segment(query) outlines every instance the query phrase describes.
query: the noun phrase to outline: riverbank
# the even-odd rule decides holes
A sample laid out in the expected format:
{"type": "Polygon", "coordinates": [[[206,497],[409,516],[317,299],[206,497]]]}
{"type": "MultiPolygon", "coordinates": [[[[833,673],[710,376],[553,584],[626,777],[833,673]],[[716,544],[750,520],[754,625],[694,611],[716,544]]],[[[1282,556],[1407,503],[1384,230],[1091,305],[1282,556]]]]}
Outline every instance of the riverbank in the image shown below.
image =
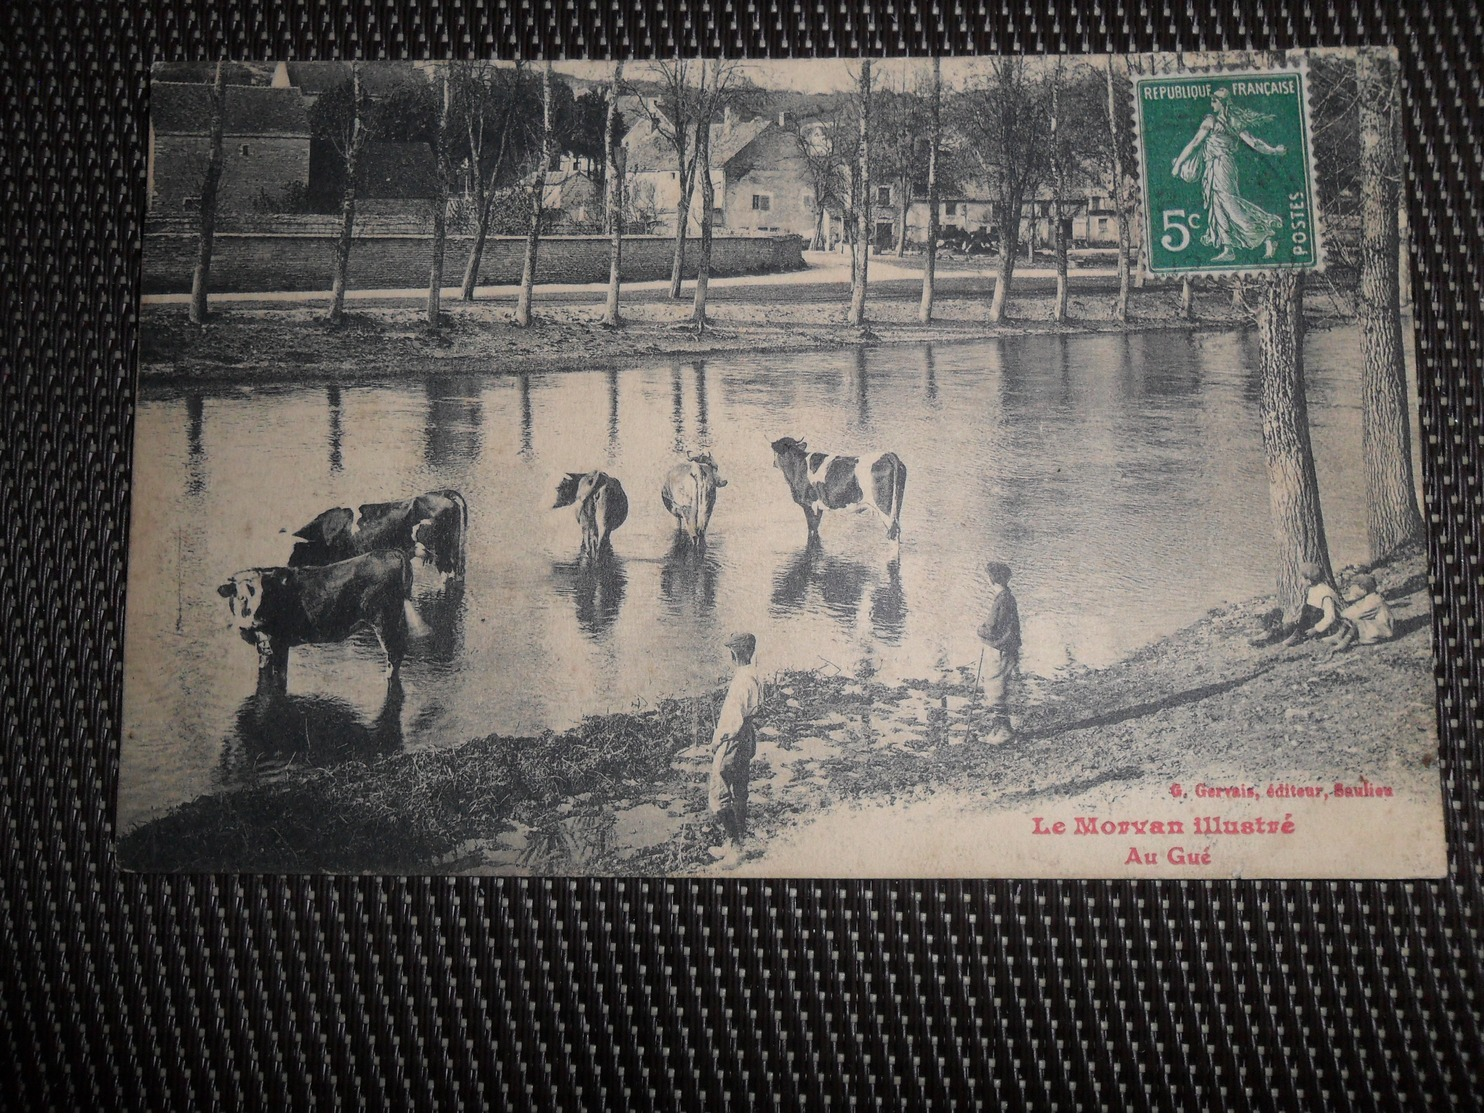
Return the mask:
{"type": "MultiPolygon", "coordinates": [[[[735,872],[759,875],[845,875],[891,871],[901,825],[930,829],[973,845],[975,829],[990,813],[1037,803],[1118,802],[1180,780],[1218,783],[1332,777],[1385,783],[1422,804],[1438,800],[1429,602],[1424,557],[1416,551],[1376,569],[1378,581],[1397,617],[1395,640],[1332,655],[1317,641],[1286,648],[1264,641],[1275,618],[1270,599],[1228,606],[1112,667],[1024,680],[1017,706],[1017,737],[1004,747],[980,743],[986,720],[969,670],[899,685],[833,671],[789,672],[773,677],[752,772],[752,851],[735,872]]],[[[569,732],[521,738],[490,736],[454,748],[343,763],[263,786],[203,797],[130,831],[120,842],[122,864],[138,870],[642,875],[713,872],[713,832],[705,814],[706,751],[724,684],[712,693],[588,720],[569,732]]]]}
{"type": "MultiPolygon", "coordinates": [[[[649,292],[625,299],[622,329],[603,326],[601,299],[539,298],[531,327],[514,326],[510,301],[445,301],[441,328],[428,330],[421,306],[407,301],[352,303],[340,328],[330,329],[321,303],[218,303],[205,327],[192,326],[182,305],[145,305],[141,310],[140,376],[148,382],[356,382],[392,374],[403,379],[482,368],[499,373],[530,373],[638,364],[668,358],[687,360],[741,353],[836,349],[850,345],[966,341],[1031,334],[1110,332],[1157,329],[1223,329],[1250,324],[1250,312],[1233,304],[1229,287],[1197,287],[1191,316],[1181,314],[1179,286],[1149,286],[1134,290],[1128,322],[1117,321],[1107,281],[1075,277],[1067,323],[1052,322],[1052,298],[1043,277],[1025,280],[1025,293],[1012,298],[1009,321],[994,325],[985,321],[994,280],[975,274],[946,280],[931,324],[917,322],[917,285],[898,278],[872,289],[865,329],[846,324],[847,293],[830,284],[808,282],[717,288],[706,328],[698,332],[690,322],[690,299],[674,302],[649,292]]],[[[1315,322],[1349,311],[1315,299],[1308,311],[1315,322]]]]}

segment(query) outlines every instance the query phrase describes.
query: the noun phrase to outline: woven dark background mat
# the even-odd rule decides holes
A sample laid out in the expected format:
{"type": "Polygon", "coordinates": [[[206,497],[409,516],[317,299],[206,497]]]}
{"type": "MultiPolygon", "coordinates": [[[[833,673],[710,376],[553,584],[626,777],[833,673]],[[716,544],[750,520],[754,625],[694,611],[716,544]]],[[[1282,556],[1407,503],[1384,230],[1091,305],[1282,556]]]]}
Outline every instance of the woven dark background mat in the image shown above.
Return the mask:
{"type": "Polygon", "coordinates": [[[847,8],[832,0],[653,5],[633,0],[519,4],[166,2],[77,6],[28,0],[0,6],[0,101],[7,119],[0,168],[0,332],[1,687],[0,852],[0,1101],[14,1107],[151,1108],[751,1107],[1474,1108],[1484,1102],[1480,865],[1480,465],[1481,65],[1479,14],[1462,4],[1193,3],[1015,4],[1011,15],[922,1],[847,8]],[[111,849],[122,684],[121,651],[149,65],[155,59],[666,53],[676,50],[763,54],[1250,48],[1395,42],[1404,65],[1424,434],[1450,878],[1441,882],[1204,883],[517,881],[121,875],[111,849]]]}

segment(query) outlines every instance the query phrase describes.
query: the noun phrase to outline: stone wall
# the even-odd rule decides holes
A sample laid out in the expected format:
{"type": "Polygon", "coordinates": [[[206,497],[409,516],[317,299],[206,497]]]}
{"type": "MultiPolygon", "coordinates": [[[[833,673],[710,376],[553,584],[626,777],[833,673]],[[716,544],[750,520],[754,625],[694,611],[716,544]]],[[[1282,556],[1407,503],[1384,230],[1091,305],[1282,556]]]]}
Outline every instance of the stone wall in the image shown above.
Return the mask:
{"type": "MultiPolygon", "coordinates": [[[[251,212],[263,194],[277,200],[291,183],[306,188],[309,174],[309,138],[305,136],[272,136],[231,136],[224,138],[222,175],[218,195],[218,208],[220,213],[251,212]]],[[[156,135],[150,155],[149,205],[152,214],[167,216],[196,211],[210,151],[209,137],[193,135],[156,135]]]]}
{"type": "MultiPolygon", "coordinates": [[[[336,238],[323,235],[250,233],[220,233],[215,236],[210,289],[215,292],[328,291],[332,283],[336,238]]],[[[373,235],[357,237],[353,243],[349,276],[351,289],[419,288],[427,285],[431,261],[429,236],[373,235]]],[[[802,240],[795,236],[715,237],[711,273],[713,277],[765,274],[803,269],[802,240]]],[[[609,276],[609,240],[605,237],[550,236],[542,238],[537,271],[538,284],[604,282],[609,276]]],[[[143,289],[146,294],[188,292],[198,243],[191,233],[148,233],[144,239],[143,289]]],[[[624,239],[622,277],[627,282],[669,278],[673,240],[667,237],[635,236],[624,239]]],[[[479,285],[508,285],[520,282],[525,242],[524,237],[489,237],[483,255],[479,285]]],[[[445,286],[460,284],[471,240],[468,236],[449,236],[445,259],[445,286]]],[[[687,252],[687,275],[693,276],[699,247],[693,244],[687,252]]]]}

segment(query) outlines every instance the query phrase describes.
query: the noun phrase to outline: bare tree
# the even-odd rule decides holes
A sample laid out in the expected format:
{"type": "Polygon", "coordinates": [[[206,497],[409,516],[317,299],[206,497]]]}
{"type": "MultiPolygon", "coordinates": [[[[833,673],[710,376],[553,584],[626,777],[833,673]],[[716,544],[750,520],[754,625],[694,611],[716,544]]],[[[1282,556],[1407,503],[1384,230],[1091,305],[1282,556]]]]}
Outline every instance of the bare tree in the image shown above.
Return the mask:
{"type": "MultiPolygon", "coordinates": [[[[706,62],[699,64],[699,91],[696,121],[696,164],[702,190],[701,243],[701,258],[698,263],[693,303],[692,321],[699,333],[705,326],[713,236],[713,218],[715,203],[714,183],[711,173],[711,130],[714,98],[708,94],[706,83],[706,62]]],[[[715,69],[712,91],[721,79],[720,68],[722,64],[719,59],[714,62],[715,69]]]]}
{"type": "Polygon", "coordinates": [[[956,99],[958,129],[981,177],[992,186],[996,200],[996,216],[1000,226],[1000,266],[988,318],[991,323],[1003,321],[1019,248],[1022,212],[1025,199],[1033,196],[1047,169],[1047,107],[1043,89],[1030,79],[1024,58],[1008,57],[989,60],[987,71],[956,99]]]}
{"type": "Polygon", "coordinates": [[[696,116],[696,138],[697,172],[702,194],[701,249],[697,270],[692,320],[698,330],[704,329],[712,253],[715,207],[715,185],[711,171],[713,126],[751,98],[752,90],[740,82],[740,70],[736,63],[716,59],[709,63],[710,83],[706,82],[707,64],[700,64],[696,116]]]}
{"type": "Polygon", "coordinates": [[[942,120],[941,107],[942,93],[941,58],[935,54],[932,60],[932,80],[929,104],[928,131],[929,148],[928,155],[927,190],[928,223],[921,299],[918,319],[925,324],[932,320],[937,249],[940,232],[939,166],[942,143],[942,120]]]}
{"type": "Polygon", "coordinates": [[[864,323],[867,286],[871,215],[870,179],[871,101],[872,92],[871,61],[868,57],[860,63],[856,100],[856,111],[858,127],[857,180],[852,191],[856,220],[856,233],[853,256],[851,304],[847,320],[850,325],[859,326],[864,323]]]}
{"type": "Polygon", "coordinates": [[[201,186],[197,259],[193,273],[189,320],[196,325],[202,324],[207,316],[209,277],[212,257],[218,192],[222,169],[226,103],[225,65],[221,60],[215,65],[214,80],[208,100],[209,119],[208,123],[209,145],[208,161],[201,186]]]}
{"type": "Polygon", "coordinates": [[[624,156],[618,128],[618,102],[622,84],[623,60],[616,62],[609,89],[606,109],[604,145],[607,159],[606,206],[605,219],[611,239],[609,281],[604,324],[615,328],[620,325],[619,301],[623,230],[622,200],[623,196],[624,156]]]}
{"type": "Polygon", "coordinates": [[[552,66],[549,59],[542,72],[542,121],[538,148],[539,156],[530,187],[530,216],[523,265],[521,285],[514,317],[515,324],[523,327],[531,324],[539,240],[544,211],[547,172],[549,168],[554,145],[552,75],[552,66]]]}
{"type": "Polygon", "coordinates": [[[484,62],[454,62],[451,77],[454,114],[463,124],[475,226],[462,282],[461,297],[465,302],[473,299],[491,221],[493,205],[515,172],[526,160],[535,132],[525,123],[539,112],[523,64],[517,61],[513,67],[484,62]]]}
{"type": "Polygon", "coordinates": [[[696,92],[691,83],[691,63],[684,58],[671,61],[657,61],[651,64],[651,70],[662,91],[657,98],[639,98],[654,134],[674,152],[679,191],[677,202],[675,240],[669,289],[669,298],[680,298],[690,207],[695,188],[698,154],[692,140],[695,130],[696,92]]]}
{"type": "Polygon", "coordinates": [[[814,203],[815,223],[811,250],[828,249],[825,222],[831,207],[839,209],[843,216],[845,208],[841,186],[847,157],[842,154],[842,138],[845,125],[839,112],[835,111],[826,119],[790,123],[787,129],[795,141],[808,178],[814,203]]]}
{"type": "Polygon", "coordinates": [[[1072,156],[1066,148],[1066,138],[1069,132],[1061,116],[1064,63],[1059,55],[1049,76],[1050,93],[1049,140],[1053,196],[1051,214],[1053,229],[1056,281],[1053,309],[1053,320],[1064,324],[1068,315],[1068,246],[1063,214],[1063,199],[1066,188],[1068,164],[1072,156]]]}
{"type": "Polygon", "coordinates": [[[914,180],[921,165],[917,141],[924,124],[923,107],[917,94],[908,89],[904,80],[895,88],[881,88],[876,98],[873,152],[873,178],[890,184],[894,195],[897,257],[904,257],[907,241],[907,220],[914,180]]]}
{"type": "Polygon", "coordinates": [[[1388,58],[1380,51],[1363,49],[1356,60],[1360,96],[1361,232],[1358,310],[1362,335],[1363,458],[1366,478],[1368,540],[1371,560],[1381,559],[1402,545],[1422,536],[1424,527],[1415,492],[1400,311],[1399,232],[1399,174],[1396,153],[1396,74],[1388,58]]]}
{"type": "Polygon", "coordinates": [[[1130,261],[1131,249],[1130,218],[1132,200],[1125,184],[1123,109],[1122,99],[1118,95],[1114,73],[1114,57],[1110,54],[1106,59],[1107,114],[1110,140],[1109,146],[1112,184],[1111,200],[1114,206],[1118,237],[1117,265],[1119,286],[1115,310],[1116,318],[1122,322],[1128,319],[1130,295],[1130,261]]]}
{"type": "Polygon", "coordinates": [[[349,88],[343,86],[325,91],[315,104],[315,110],[322,122],[321,131],[330,141],[343,163],[343,177],[341,187],[341,222],[337,243],[329,320],[332,327],[342,324],[356,209],[359,160],[370,134],[364,118],[366,110],[360,61],[352,61],[349,88]]]}
{"type": "Polygon", "coordinates": [[[426,311],[426,318],[429,329],[437,330],[440,322],[449,190],[452,158],[451,144],[455,141],[451,131],[451,92],[448,69],[444,64],[438,71],[438,107],[434,143],[434,197],[432,201],[432,255],[426,311]]]}

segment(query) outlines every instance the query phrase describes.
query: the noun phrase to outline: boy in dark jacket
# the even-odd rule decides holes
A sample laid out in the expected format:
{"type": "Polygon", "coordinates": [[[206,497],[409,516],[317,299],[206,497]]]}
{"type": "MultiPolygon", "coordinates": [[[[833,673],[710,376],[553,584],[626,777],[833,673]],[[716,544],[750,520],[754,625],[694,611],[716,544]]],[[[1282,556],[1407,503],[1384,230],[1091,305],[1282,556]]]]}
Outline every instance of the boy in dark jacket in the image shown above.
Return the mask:
{"type": "Polygon", "coordinates": [[[1006,696],[1008,682],[1018,673],[1021,644],[1020,625],[1016,601],[1008,586],[1012,571],[1004,562],[992,561],[986,566],[991,582],[992,594],[988,616],[978,629],[977,634],[985,646],[982,677],[985,700],[991,719],[986,744],[1001,745],[1011,741],[1013,734],[1006,696]]]}

